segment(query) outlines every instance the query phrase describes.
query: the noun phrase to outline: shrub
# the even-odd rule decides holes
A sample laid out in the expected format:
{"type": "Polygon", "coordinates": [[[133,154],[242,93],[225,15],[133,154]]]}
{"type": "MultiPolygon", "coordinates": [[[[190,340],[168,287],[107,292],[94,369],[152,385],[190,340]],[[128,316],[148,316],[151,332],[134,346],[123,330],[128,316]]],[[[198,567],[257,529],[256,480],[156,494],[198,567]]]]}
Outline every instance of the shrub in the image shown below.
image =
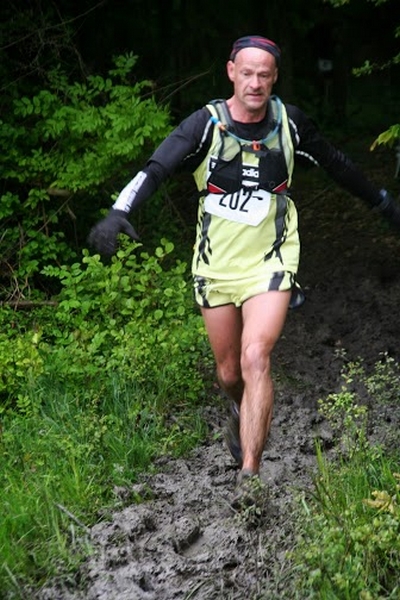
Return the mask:
{"type": "Polygon", "coordinates": [[[137,253],[141,245],[134,243],[126,244],[108,264],[103,264],[98,255],[91,256],[84,249],[82,262],[62,267],[45,267],[45,274],[60,279],[62,287],[52,326],[42,337],[42,351],[51,354],[51,361],[46,361],[48,374],[63,379],[74,377],[86,382],[94,378],[106,380],[115,373],[129,380],[141,383],[157,382],[164,386],[167,397],[195,400],[203,388],[200,366],[207,361],[205,333],[201,317],[195,310],[186,264],[178,260],[170,267],[168,263],[174,244],[164,239],[152,256],[145,252],[137,253]]]}
{"type": "Polygon", "coordinates": [[[87,222],[93,223],[103,202],[109,207],[112,194],[126,182],[136,161],[142,161],[170,130],[168,109],[157,105],[151,93],[151,82],[145,81],[129,84],[137,57],[130,54],[118,58],[108,77],[90,76],[82,83],[70,83],[65,74],[55,70],[50,77],[50,86],[31,97],[26,96],[14,99],[6,118],[0,119],[0,151],[2,158],[1,177],[4,182],[0,199],[0,217],[3,229],[0,245],[2,259],[1,268],[5,297],[25,297],[39,291],[38,280],[41,269],[47,264],[63,264],[76,259],[88,229],[87,222]]]}

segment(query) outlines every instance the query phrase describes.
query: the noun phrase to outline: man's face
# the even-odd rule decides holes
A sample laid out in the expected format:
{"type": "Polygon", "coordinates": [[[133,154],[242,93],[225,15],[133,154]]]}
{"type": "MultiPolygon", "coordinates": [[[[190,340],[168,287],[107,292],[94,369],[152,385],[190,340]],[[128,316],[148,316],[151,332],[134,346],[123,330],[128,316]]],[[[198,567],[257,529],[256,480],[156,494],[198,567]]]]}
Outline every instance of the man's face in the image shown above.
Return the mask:
{"type": "Polygon", "coordinates": [[[234,62],[229,61],[227,65],[228,78],[233,82],[234,88],[234,95],[245,111],[251,113],[258,113],[264,110],[267,102],[271,94],[272,88],[277,79],[278,73],[274,56],[265,50],[251,47],[240,50],[237,55],[234,62]]]}

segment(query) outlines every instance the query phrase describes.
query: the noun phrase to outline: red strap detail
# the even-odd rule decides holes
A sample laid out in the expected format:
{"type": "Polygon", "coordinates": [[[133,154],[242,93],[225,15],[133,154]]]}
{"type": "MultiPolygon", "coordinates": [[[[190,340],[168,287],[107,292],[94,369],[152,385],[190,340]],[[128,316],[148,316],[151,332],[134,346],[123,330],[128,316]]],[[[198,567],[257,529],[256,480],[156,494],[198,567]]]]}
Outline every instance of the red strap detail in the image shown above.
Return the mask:
{"type": "Polygon", "coordinates": [[[280,184],[273,189],[272,191],[276,193],[279,193],[287,190],[287,180],[286,180],[280,184]]]}
{"type": "Polygon", "coordinates": [[[211,183],[208,183],[207,186],[207,191],[210,193],[218,194],[225,193],[225,190],[211,183]]]}

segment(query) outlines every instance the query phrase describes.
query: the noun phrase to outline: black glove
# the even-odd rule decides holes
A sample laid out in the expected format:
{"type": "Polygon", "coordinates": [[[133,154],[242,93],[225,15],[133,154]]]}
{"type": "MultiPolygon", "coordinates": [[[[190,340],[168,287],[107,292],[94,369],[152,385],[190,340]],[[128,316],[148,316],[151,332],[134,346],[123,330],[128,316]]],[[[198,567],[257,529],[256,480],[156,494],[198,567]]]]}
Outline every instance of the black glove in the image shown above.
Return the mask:
{"type": "Polygon", "coordinates": [[[397,229],[400,229],[400,207],[393,198],[386,190],[382,189],[379,194],[380,198],[380,202],[377,204],[377,208],[382,215],[389,221],[391,225],[397,229]]]}
{"type": "Polygon", "coordinates": [[[88,237],[88,243],[100,254],[104,256],[110,256],[115,253],[117,246],[117,237],[120,232],[124,233],[133,240],[138,241],[139,237],[130,223],[127,218],[127,213],[121,210],[111,209],[107,217],[96,224],[92,229],[88,237]]]}

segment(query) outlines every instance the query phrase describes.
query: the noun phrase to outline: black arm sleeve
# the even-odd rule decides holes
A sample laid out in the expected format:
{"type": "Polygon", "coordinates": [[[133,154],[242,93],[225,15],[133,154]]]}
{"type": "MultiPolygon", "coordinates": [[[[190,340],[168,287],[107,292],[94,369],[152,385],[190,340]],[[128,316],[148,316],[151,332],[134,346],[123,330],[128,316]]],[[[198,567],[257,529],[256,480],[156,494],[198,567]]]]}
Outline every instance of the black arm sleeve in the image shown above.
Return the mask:
{"type": "Polygon", "coordinates": [[[352,194],[367,202],[371,206],[377,206],[381,201],[380,192],[354,164],[346,155],[336,148],[321,135],[318,129],[311,119],[295,106],[288,105],[286,106],[291,128],[296,152],[307,155],[321,166],[335,182],[352,194]]]}
{"type": "Polygon", "coordinates": [[[210,115],[206,109],[200,109],[181,122],[179,126],[163,141],[150,158],[143,170],[149,177],[152,182],[152,193],[158,188],[160,184],[168,178],[179,168],[194,170],[201,162],[207,152],[210,140],[208,139],[208,147],[203,138],[210,115]]]}
{"type": "Polygon", "coordinates": [[[172,175],[175,170],[180,167],[193,170],[198,166],[206,154],[211,140],[208,134],[212,129],[206,127],[211,115],[205,107],[191,114],[191,115],[181,122],[179,126],[165,139],[150,158],[147,164],[148,168],[153,169],[164,179],[172,175]]]}
{"type": "Polygon", "coordinates": [[[140,203],[152,195],[166,179],[170,177],[178,168],[184,168],[193,171],[201,162],[206,154],[211,141],[212,131],[210,119],[210,114],[206,108],[202,108],[193,113],[184,120],[180,124],[160,145],[149,159],[144,168],[130,181],[117,198],[113,208],[129,212],[138,207],[140,203]]]}

